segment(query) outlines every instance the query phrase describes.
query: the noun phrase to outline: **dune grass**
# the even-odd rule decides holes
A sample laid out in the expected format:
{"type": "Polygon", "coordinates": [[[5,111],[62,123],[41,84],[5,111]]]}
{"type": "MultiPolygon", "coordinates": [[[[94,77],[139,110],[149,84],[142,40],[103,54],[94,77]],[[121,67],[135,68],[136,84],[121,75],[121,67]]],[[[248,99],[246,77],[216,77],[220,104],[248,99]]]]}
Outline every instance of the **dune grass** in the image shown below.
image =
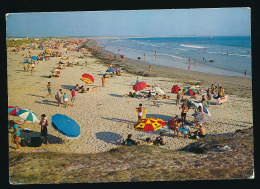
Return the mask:
{"type": "Polygon", "coordinates": [[[32,184],[37,183],[81,183],[104,182],[129,182],[152,181],[169,181],[192,180],[203,180],[236,179],[245,179],[252,175],[254,165],[253,128],[236,132],[232,134],[206,138],[190,145],[180,150],[170,150],[155,146],[122,146],[103,153],[91,154],[65,154],[49,152],[35,153],[17,153],[13,152],[9,153],[10,181],[11,184],[20,183],[32,184]],[[228,145],[231,149],[227,151],[219,151],[216,149],[228,145]]]}

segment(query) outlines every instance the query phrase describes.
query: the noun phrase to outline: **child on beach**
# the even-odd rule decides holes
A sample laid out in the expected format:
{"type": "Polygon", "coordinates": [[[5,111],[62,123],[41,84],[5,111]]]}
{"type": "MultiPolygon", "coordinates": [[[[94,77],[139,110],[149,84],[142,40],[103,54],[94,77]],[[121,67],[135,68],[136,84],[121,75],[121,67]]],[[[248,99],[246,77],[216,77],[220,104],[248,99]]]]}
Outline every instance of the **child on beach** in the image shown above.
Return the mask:
{"type": "Polygon", "coordinates": [[[20,131],[18,125],[12,120],[9,122],[10,128],[14,128],[14,132],[11,136],[12,138],[12,142],[15,142],[17,146],[16,152],[17,151],[19,151],[19,148],[20,146],[18,142],[20,135],[20,131]]]}
{"type": "Polygon", "coordinates": [[[179,126],[178,122],[178,118],[177,114],[173,120],[174,128],[174,138],[176,134],[177,131],[177,135],[179,139],[179,126]]]}
{"type": "Polygon", "coordinates": [[[68,106],[68,98],[66,94],[67,93],[64,93],[63,97],[64,105],[65,103],[65,108],[69,107],[68,106]]]}
{"type": "Polygon", "coordinates": [[[105,74],[102,78],[102,87],[105,87],[106,79],[105,78],[105,74]]]}

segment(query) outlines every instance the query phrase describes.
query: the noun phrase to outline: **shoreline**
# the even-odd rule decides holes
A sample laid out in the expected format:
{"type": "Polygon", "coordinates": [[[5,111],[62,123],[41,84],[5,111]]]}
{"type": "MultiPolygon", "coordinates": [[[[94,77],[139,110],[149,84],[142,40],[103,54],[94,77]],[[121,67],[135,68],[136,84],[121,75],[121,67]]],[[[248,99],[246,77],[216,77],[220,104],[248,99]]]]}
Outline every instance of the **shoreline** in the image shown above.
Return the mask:
{"type": "Polygon", "coordinates": [[[219,75],[200,72],[194,71],[183,70],[178,68],[169,67],[160,65],[156,65],[150,64],[141,60],[136,60],[128,58],[125,58],[125,61],[121,61],[118,54],[115,54],[109,51],[107,51],[99,47],[101,52],[99,52],[94,48],[94,44],[98,43],[93,39],[86,39],[88,40],[81,45],[85,46],[89,49],[95,49],[90,53],[96,58],[102,60],[103,64],[107,66],[111,63],[116,67],[121,67],[125,72],[133,74],[137,76],[151,77],[161,77],[174,79],[178,83],[184,83],[188,85],[192,84],[199,85],[205,89],[209,87],[213,84],[217,85],[219,82],[224,88],[226,93],[243,97],[252,98],[252,78],[246,78],[231,76],[219,75]],[[108,53],[110,53],[112,56],[117,55],[117,60],[115,61],[109,57],[108,53]],[[149,65],[152,65],[152,70],[151,75],[149,76],[149,65]],[[193,80],[193,82],[190,81],[193,80]]]}

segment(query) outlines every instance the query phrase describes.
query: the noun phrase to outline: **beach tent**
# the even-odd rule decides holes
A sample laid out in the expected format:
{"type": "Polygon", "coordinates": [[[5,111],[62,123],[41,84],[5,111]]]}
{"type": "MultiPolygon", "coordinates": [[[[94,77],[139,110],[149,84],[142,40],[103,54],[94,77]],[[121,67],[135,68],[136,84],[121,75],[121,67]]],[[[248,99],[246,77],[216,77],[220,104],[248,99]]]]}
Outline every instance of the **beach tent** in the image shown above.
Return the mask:
{"type": "Polygon", "coordinates": [[[171,93],[177,93],[179,91],[180,87],[178,85],[174,85],[171,90],[171,93]]]}
{"type": "Polygon", "coordinates": [[[52,116],[52,126],[60,133],[68,137],[73,138],[78,137],[80,134],[80,128],[78,124],[72,119],[65,115],[59,114],[54,114],[56,115],[52,116]]]}

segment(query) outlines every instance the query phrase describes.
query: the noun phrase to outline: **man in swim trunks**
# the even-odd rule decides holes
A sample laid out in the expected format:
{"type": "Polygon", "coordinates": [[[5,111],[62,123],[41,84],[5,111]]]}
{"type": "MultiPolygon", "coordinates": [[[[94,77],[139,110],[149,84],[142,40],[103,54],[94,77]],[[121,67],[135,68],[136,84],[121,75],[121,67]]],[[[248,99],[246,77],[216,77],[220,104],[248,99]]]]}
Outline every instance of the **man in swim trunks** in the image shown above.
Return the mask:
{"type": "Polygon", "coordinates": [[[177,97],[176,106],[180,105],[181,97],[181,89],[179,89],[179,91],[177,93],[177,97]]]}
{"type": "Polygon", "coordinates": [[[201,120],[199,118],[198,122],[196,119],[194,122],[198,127],[199,125],[199,130],[195,132],[194,131],[195,136],[204,137],[206,136],[206,129],[202,124],[201,120]]]}

